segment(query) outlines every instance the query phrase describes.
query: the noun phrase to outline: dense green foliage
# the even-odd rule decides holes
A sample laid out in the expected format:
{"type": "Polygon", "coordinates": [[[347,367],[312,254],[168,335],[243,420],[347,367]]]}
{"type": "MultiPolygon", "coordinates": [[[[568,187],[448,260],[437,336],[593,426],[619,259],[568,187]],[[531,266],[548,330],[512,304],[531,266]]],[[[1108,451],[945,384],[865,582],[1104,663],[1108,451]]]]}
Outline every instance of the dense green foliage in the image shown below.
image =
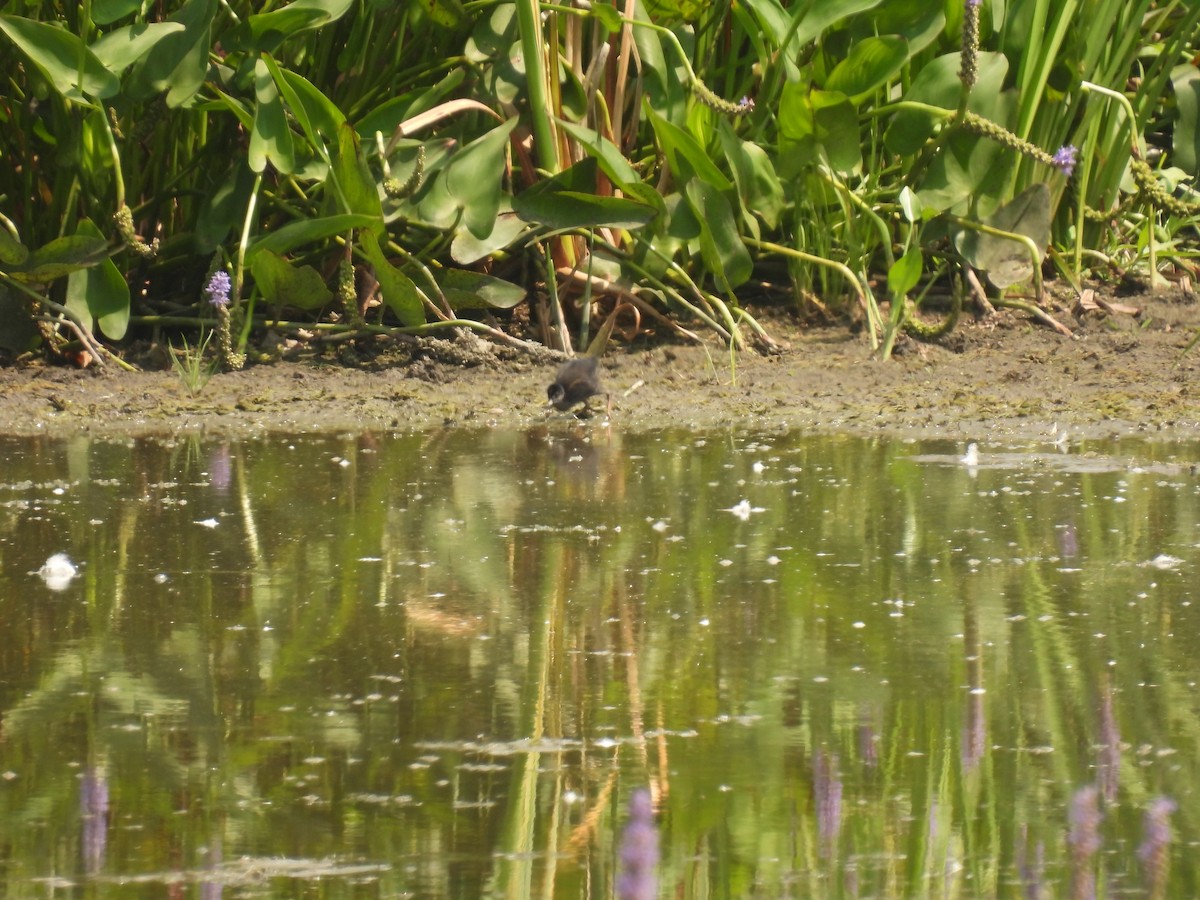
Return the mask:
{"type": "Polygon", "coordinates": [[[152,7],[129,0],[97,0],[80,4],[13,2],[0,14],[5,166],[0,183],[0,346],[17,353],[70,338],[99,355],[93,332],[120,341],[132,322],[185,326],[215,322],[223,363],[237,366],[256,326],[420,331],[465,325],[499,335],[477,311],[531,305],[544,342],[563,349],[590,341],[592,313],[629,309],[679,330],[698,322],[737,347],[755,323],[740,309],[739,292],[781,289],[799,301],[859,311],[885,355],[913,304],[966,268],[984,270],[995,289],[1032,282],[1037,300],[1046,255],[1073,281],[1090,266],[1157,269],[1165,253],[1185,267],[1195,208],[1183,193],[1200,160],[1200,72],[1193,62],[1200,5],[1175,0],[1019,0],[933,4],[911,0],[578,3],[340,0],[255,4],[195,0],[152,7]],[[210,288],[218,270],[231,276],[229,290],[210,288]]]}

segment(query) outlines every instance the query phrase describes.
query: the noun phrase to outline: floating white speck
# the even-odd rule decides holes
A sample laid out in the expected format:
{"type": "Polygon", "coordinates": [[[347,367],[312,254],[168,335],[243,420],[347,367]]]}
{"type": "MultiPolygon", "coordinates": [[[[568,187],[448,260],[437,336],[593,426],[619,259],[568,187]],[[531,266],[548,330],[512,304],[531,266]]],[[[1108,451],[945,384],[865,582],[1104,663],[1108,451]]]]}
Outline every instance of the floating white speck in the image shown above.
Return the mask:
{"type": "Polygon", "coordinates": [[[1177,557],[1166,554],[1160,554],[1143,564],[1148,566],[1164,570],[1176,569],[1182,564],[1183,560],[1177,557]]]}
{"type": "Polygon", "coordinates": [[[757,474],[761,474],[766,468],[765,464],[760,461],[755,461],[752,466],[753,471],[757,474]]]}
{"type": "Polygon", "coordinates": [[[767,564],[774,566],[780,564],[781,560],[778,556],[772,555],[766,559],[767,564]]]}
{"type": "Polygon", "coordinates": [[[979,465],[979,452],[977,443],[972,442],[967,445],[965,454],[960,459],[961,463],[969,467],[974,467],[979,465]]]}
{"type": "Polygon", "coordinates": [[[40,576],[48,588],[55,591],[65,590],[77,573],[77,568],[66,554],[59,553],[51,556],[36,574],[40,576]]]}
{"type": "Polygon", "coordinates": [[[730,512],[743,521],[748,521],[751,514],[765,511],[765,508],[756,507],[752,507],[748,500],[744,499],[732,507],[721,510],[730,512]]]}
{"type": "Polygon", "coordinates": [[[215,518],[210,518],[203,520],[198,520],[193,523],[210,529],[215,528],[219,525],[219,521],[215,518]]]}
{"type": "Polygon", "coordinates": [[[852,625],[853,628],[858,629],[862,629],[866,627],[865,622],[861,621],[855,621],[852,625]]]}
{"type": "Polygon", "coordinates": [[[666,531],[668,527],[667,523],[662,520],[658,520],[651,526],[653,530],[660,533],[666,531]]]}

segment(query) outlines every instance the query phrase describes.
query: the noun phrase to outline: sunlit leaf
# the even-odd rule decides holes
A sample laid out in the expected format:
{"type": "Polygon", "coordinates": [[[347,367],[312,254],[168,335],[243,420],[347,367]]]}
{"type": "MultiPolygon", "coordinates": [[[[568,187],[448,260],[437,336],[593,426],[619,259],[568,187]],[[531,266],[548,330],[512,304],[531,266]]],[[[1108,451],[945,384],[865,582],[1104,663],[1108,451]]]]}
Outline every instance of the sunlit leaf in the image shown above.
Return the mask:
{"type": "Polygon", "coordinates": [[[325,143],[334,141],[341,125],[347,120],[339,108],[304,77],[282,68],[274,58],[266,56],[263,61],[267,66],[284,101],[296,119],[309,142],[316,148],[323,147],[325,143]]]}
{"type": "Polygon", "coordinates": [[[386,257],[373,233],[369,231],[359,232],[359,245],[366,259],[371,263],[385,303],[397,316],[405,326],[414,326],[423,324],[425,320],[423,304],[420,295],[411,279],[393,265],[386,257]]]}
{"type": "Polygon", "coordinates": [[[897,34],[867,37],[853,44],[848,55],[836,65],[825,82],[824,88],[829,91],[838,91],[856,100],[870,95],[896,76],[907,60],[909,55],[908,42],[897,34]]]}
{"type": "Polygon", "coordinates": [[[30,252],[28,248],[9,232],[7,228],[0,226],[0,264],[7,266],[19,266],[27,260],[30,252]]]}
{"type": "Polygon", "coordinates": [[[246,23],[250,36],[252,50],[272,52],[284,40],[310,30],[322,27],[342,17],[353,4],[353,0],[297,0],[278,9],[248,16],[246,23]]]}
{"type": "Polygon", "coordinates": [[[893,263],[887,274],[887,282],[888,290],[894,300],[898,301],[904,297],[919,283],[923,267],[923,255],[919,246],[911,246],[901,258],[893,263]]]}
{"type": "Polygon", "coordinates": [[[776,228],[787,203],[783,187],[767,152],[754,143],[741,140],[727,121],[721,120],[718,125],[717,134],[724,154],[731,167],[742,204],[749,213],[759,216],[769,228],[776,228]]]}
{"type": "Polygon", "coordinates": [[[511,309],[524,300],[527,292],[524,288],[490,275],[458,269],[446,269],[437,273],[437,281],[452,310],[490,308],[511,309]]]}
{"type": "Polygon", "coordinates": [[[135,12],[141,7],[141,0],[94,0],[91,4],[91,17],[93,22],[98,25],[107,25],[135,12]]]}
{"type": "Polygon", "coordinates": [[[338,144],[337,151],[332,160],[331,173],[335,180],[341,201],[345,204],[345,211],[372,217],[377,221],[377,230],[381,230],[383,225],[383,215],[379,192],[361,152],[357,135],[349,123],[343,122],[338,130],[338,144]]]}
{"type": "Polygon", "coordinates": [[[124,27],[105,34],[91,45],[91,50],[104,67],[117,76],[148,53],[162,40],[168,36],[185,30],[181,24],[173,22],[162,22],[149,24],[141,23],[124,27]]]}
{"type": "Polygon", "coordinates": [[[514,117],[468,144],[453,154],[443,170],[439,172],[419,206],[422,217],[447,228],[461,215],[461,222],[477,237],[485,237],[493,229],[499,209],[505,153],[508,137],[518,120],[514,117]]]}
{"type": "Polygon", "coordinates": [[[884,0],[819,0],[808,5],[793,39],[796,45],[804,45],[816,39],[833,24],[867,10],[873,9],[881,4],[884,0]]]}
{"type": "Polygon", "coordinates": [[[530,229],[530,225],[513,212],[501,210],[491,232],[483,238],[477,238],[466,230],[459,230],[455,235],[451,245],[451,257],[460,264],[469,265],[514,245],[530,229]]]}
{"type": "Polygon", "coordinates": [[[669,121],[651,110],[649,118],[661,145],[671,171],[680,179],[698,177],[718,190],[729,190],[733,184],[714,164],[706,151],[691,133],[669,121]]]}
{"type": "Polygon", "coordinates": [[[96,265],[108,258],[111,252],[105,239],[80,234],[57,238],[31,252],[23,267],[10,269],[7,274],[20,281],[27,283],[47,284],[72,272],[96,265]]]}
{"type": "MultiPolygon", "coordinates": [[[[103,334],[110,339],[119,340],[125,336],[131,312],[131,296],[128,284],[111,258],[102,259],[98,264],[71,272],[67,278],[65,305],[85,324],[96,323],[103,334]]],[[[90,219],[82,219],[77,227],[77,235],[105,240],[100,230],[90,219]]]]}
{"type": "Polygon", "coordinates": [[[296,165],[293,137],[275,83],[265,62],[261,59],[255,63],[255,85],[256,105],[248,156],[251,169],[256,172],[264,171],[269,161],[279,173],[290,174],[296,165]]]}
{"type": "Polygon", "coordinates": [[[844,94],[806,88],[802,85],[788,83],[784,88],[779,109],[780,163],[786,175],[793,175],[805,166],[825,157],[836,172],[847,173],[854,171],[861,163],[858,113],[844,94]]]}
{"type": "Polygon", "coordinates": [[[245,253],[248,263],[257,252],[270,251],[280,254],[356,229],[369,229],[378,221],[372,217],[358,214],[343,214],[328,217],[298,220],[255,239],[245,253]]]}
{"type": "MultiPolygon", "coordinates": [[[[931,60],[920,69],[904,96],[905,100],[941,108],[949,111],[957,109],[963,87],[958,75],[960,67],[960,54],[952,53],[931,60]]],[[[919,110],[902,109],[894,116],[885,133],[885,144],[894,152],[907,155],[916,152],[933,133],[936,127],[947,120],[919,110]]],[[[994,120],[994,102],[1002,92],[1009,63],[1002,53],[978,53],[977,63],[978,80],[969,102],[969,109],[994,120]]]]}
{"type": "Polygon", "coordinates": [[[595,227],[637,228],[651,221],[656,213],[654,208],[634,200],[596,194],[598,163],[594,157],[588,157],[553,177],[540,182],[513,199],[513,209],[525,220],[538,223],[552,229],[561,229],[595,227]]]}
{"type": "Polygon", "coordinates": [[[66,99],[91,106],[92,99],[105,99],[117,93],[120,85],[116,76],[110,72],[80,38],[61,27],[13,15],[0,15],[0,28],[40,71],[59,94],[66,99]]]}
{"type": "Polygon", "coordinates": [[[275,253],[266,251],[255,254],[251,268],[255,282],[266,299],[271,303],[306,310],[320,308],[329,302],[333,295],[316,269],[309,265],[297,266],[275,253]]]}
{"type": "Polygon", "coordinates": [[[1194,176],[1200,174],[1200,69],[1191,63],[1178,65],[1171,73],[1177,109],[1172,138],[1173,161],[1182,169],[1194,176]]]}
{"type": "Polygon", "coordinates": [[[208,72],[208,55],[211,43],[210,28],[218,7],[218,0],[187,0],[183,6],[167,18],[168,22],[180,24],[185,30],[170,34],[156,43],[135,70],[131,83],[131,95],[143,100],[154,93],[166,91],[167,106],[174,108],[186,104],[194,97],[203,83],[208,72]]]}
{"type": "Polygon", "coordinates": [[[719,282],[732,290],[750,278],[753,266],[750,256],[741,238],[732,209],[723,194],[705,181],[694,179],[687,184],[686,195],[700,225],[700,239],[701,251],[706,266],[719,282]]]}

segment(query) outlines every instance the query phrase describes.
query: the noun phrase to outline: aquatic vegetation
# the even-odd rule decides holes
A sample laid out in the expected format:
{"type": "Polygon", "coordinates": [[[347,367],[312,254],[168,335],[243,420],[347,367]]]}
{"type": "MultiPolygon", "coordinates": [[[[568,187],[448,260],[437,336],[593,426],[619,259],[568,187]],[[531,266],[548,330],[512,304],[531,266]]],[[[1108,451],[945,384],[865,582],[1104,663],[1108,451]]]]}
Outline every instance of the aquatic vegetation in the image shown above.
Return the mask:
{"type": "Polygon", "coordinates": [[[444,1],[411,7],[340,0],[302,0],[262,11],[253,3],[186,0],[170,9],[123,3],[68,7],[24,0],[0,15],[0,57],[11,74],[0,198],[0,346],[12,353],[83,350],[100,365],[113,359],[109,345],[146,326],[217,329],[222,366],[235,369],[267,329],[294,337],[473,331],[523,347],[528,336],[565,353],[586,347],[599,322],[625,303],[685,340],[706,329],[734,348],[774,343],[742,305],[746,297],[783,296],[796,304],[861,317],[878,352],[886,357],[901,330],[935,340],[957,323],[963,281],[987,279],[995,303],[1014,302],[1045,319],[1040,271],[1048,259],[1074,285],[1092,270],[1188,276],[1193,254],[1182,240],[1200,211],[1190,190],[1200,158],[1193,57],[1200,10],[1185,0],[967,2],[945,5],[756,2],[710,8],[688,2],[549,4],[529,0],[479,7],[444,1]],[[227,262],[229,282],[215,307],[203,297],[206,279],[227,262]],[[1005,294],[1028,284],[1033,301],[1005,294]]]}

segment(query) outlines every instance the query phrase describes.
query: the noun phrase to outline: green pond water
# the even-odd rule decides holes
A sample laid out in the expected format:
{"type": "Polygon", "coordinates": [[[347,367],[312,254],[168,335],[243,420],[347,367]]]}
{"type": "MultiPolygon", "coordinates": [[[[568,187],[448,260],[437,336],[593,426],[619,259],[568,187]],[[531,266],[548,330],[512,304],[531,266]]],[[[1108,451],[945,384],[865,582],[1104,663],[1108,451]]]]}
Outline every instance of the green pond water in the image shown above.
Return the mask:
{"type": "Polygon", "coordinates": [[[1200,761],[1200,597],[1195,589],[1200,533],[1200,449],[1191,444],[980,444],[977,465],[963,463],[961,445],[733,431],[622,434],[618,429],[556,421],[524,433],[452,430],[418,434],[293,435],[246,440],[0,440],[0,897],[613,898],[632,795],[648,788],[655,816],[627,840],[625,897],[1198,896],[1198,765],[1200,761]],[[637,876],[657,885],[635,894],[637,876]]]}

